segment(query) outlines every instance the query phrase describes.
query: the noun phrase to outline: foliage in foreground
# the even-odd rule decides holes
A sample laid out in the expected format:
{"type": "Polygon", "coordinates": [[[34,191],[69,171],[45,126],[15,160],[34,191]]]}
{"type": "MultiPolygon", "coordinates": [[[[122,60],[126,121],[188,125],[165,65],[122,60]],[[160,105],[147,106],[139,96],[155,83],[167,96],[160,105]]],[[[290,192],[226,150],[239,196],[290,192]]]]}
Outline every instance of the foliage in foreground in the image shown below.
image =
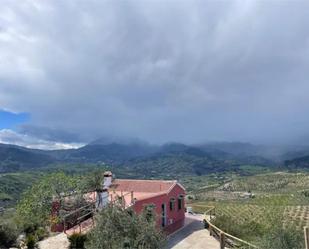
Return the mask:
{"type": "Polygon", "coordinates": [[[301,249],[305,248],[303,243],[304,239],[301,233],[293,228],[289,228],[275,227],[271,232],[263,237],[262,238],[260,244],[259,242],[259,246],[260,248],[271,249],[301,249]]]}
{"type": "Polygon", "coordinates": [[[87,238],[88,237],[84,234],[75,233],[73,234],[72,235],[68,237],[68,241],[69,239],[70,244],[69,248],[72,249],[83,249],[84,247],[85,242],[87,238]]]}
{"type": "Polygon", "coordinates": [[[9,248],[15,245],[18,234],[18,232],[16,228],[11,224],[0,224],[0,248],[9,248]]]}
{"type": "Polygon", "coordinates": [[[67,193],[73,191],[77,188],[77,181],[73,178],[62,173],[53,173],[42,178],[29,189],[24,192],[20,201],[17,206],[17,214],[19,223],[23,225],[24,229],[28,229],[32,227],[48,225],[50,218],[53,197],[60,197],[62,193],[67,193]]]}
{"type": "Polygon", "coordinates": [[[103,209],[96,217],[96,227],[91,231],[87,237],[86,248],[89,249],[117,249],[121,248],[136,249],[154,249],[163,248],[165,241],[165,237],[162,232],[157,229],[155,223],[154,215],[149,213],[149,209],[147,209],[140,215],[135,214],[132,210],[124,210],[119,206],[115,205],[103,209]]]}
{"type": "Polygon", "coordinates": [[[274,197],[273,201],[268,200],[266,204],[258,201],[259,205],[253,205],[246,202],[230,203],[232,202],[218,202],[204,203],[204,208],[202,204],[192,204],[195,212],[205,212],[207,204],[216,206],[216,217],[213,223],[222,230],[230,234],[256,245],[262,249],[297,249],[304,248],[304,240],[302,226],[300,227],[298,223],[293,223],[284,210],[287,209],[286,205],[281,205],[280,201],[278,205],[278,200],[274,197]]]}

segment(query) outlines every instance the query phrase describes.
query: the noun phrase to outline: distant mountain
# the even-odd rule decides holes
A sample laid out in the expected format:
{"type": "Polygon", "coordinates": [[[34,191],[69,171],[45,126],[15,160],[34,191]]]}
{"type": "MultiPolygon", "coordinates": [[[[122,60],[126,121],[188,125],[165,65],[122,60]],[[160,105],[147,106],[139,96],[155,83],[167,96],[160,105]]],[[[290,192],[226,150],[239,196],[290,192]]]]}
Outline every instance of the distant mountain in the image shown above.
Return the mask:
{"type": "Polygon", "coordinates": [[[92,143],[78,149],[58,150],[45,151],[47,150],[30,149],[14,145],[0,144],[0,172],[12,171],[32,168],[45,167],[51,164],[60,163],[94,163],[105,162],[105,163],[118,165],[123,163],[128,160],[139,157],[144,157],[158,151],[158,147],[145,144],[140,144],[136,143],[130,144],[120,144],[114,143],[108,144],[92,143]]]}
{"type": "Polygon", "coordinates": [[[30,149],[14,145],[0,144],[0,172],[14,171],[25,168],[35,168],[42,167],[55,162],[55,159],[51,156],[42,152],[41,150],[30,149]]]}
{"type": "Polygon", "coordinates": [[[83,162],[95,162],[102,161],[110,163],[117,163],[117,164],[125,162],[127,160],[138,157],[143,157],[154,153],[157,149],[156,147],[148,145],[134,144],[121,144],[114,143],[110,144],[103,145],[99,144],[90,144],[78,149],[70,151],[68,159],[71,160],[83,162]]]}
{"type": "Polygon", "coordinates": [[[104,145],[115,144],[130,145],[134,144],[137,145],[141,145],[145,146],[149,145],[148,143],[138,138],[130,138],[112,137],[101,137],[89,143],[89,145],[104,145]]]}
{"type": "Polygon", "coordinates": [[[77,163],[81,164],[88,163],[101,163],[103,162],[112,166],[125,167],[140,173],[159,172],[166,174],[176,173],[193,174],[199,175],[214,172],[229,170],[235,170],[242,165],[250,165],[273,166],[273,162],[259,155],[257,147],[249,144],[231,143],[223,144],[189,145],[178,143],[168,143],[161,146],[156,146],[137,140],[118,143],[103,139],[99,139],[83,147],[76,149],[46,151],[42,150],[29,149],[22,147],[10,145],[0,145],[0,172],[14,171],[19,170],[46,167],[52,164],[67,163],[77,163]]]}
{"type": "Polygon", "coordinates": [[[218,142],[216,143],[210,143],[199,145],[198,147],[204,150],[215,150],[227,153],[228,154],[236,156],[249,156],[260,155],[262,150],[265,148],[263,146],[253,145],[249,143],[233,142],[218,142]]]}
{"type": "Polygon", "coordinates": [[[290,169],[309,169],[309,155],[305,156],[299,157],[289,160],[286,160],[284,163],[285,166],[290,169]]]}
{"type": "Polygon", "coordinates": [[[140,158],[136,158],[128,161],[126,165],[139,175],[142,175],[150,177],[165,177],[169,178],[173,176],[186,175],[200,175],[231,170],[235,168],[233,163],[227,163],[219,159],[214,158],[209,154],[200,149],[180,144],[169,144],[161,147],[159,151],[152,155],[146,157],[140,158]]]}

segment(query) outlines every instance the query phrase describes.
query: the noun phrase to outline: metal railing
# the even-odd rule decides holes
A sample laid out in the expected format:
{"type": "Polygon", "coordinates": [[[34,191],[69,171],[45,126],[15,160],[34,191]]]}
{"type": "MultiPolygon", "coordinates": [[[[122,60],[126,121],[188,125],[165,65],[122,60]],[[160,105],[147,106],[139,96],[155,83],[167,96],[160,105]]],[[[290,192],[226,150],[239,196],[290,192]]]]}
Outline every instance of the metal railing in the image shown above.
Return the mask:
{"type": "MultiPolygon", "coordinates": [[[[95,212],[96,212],[96,207],[97,203],[96,202],[92,202],[84,206],[78,208],[66,214],[62,217],[63,227],[64,232],[66,233],[67,229],[71,228],[75,226],[79,226],[79,229],[81,233],[81,223],[87,219],[92,217],[92,223],[94,226],[94,221],[93,217],[95,212]]],[[[131,202],[130,203],[126,203],[125,196],[129,195],[133,196],[133,192],[123,193],[121,190],[121,195],[115,195],[113,198],[113,195],[109,195],[101,200],[103,202],[109,203],[109,204],[113,205],[117,203],[121,205],[124,209],[130,206],[131,202]]]]}
{"type": "Polygon", "coordinates": [[[66,230],[76,225],[79,225],[81,231],[81,227],[80,224],[87,218],[92,218],[95,210],[94,202],[90,204],[86,205],[75,210],[67,214],[63,217],[63,221],[64,231],[66,234],[66,230]]]}

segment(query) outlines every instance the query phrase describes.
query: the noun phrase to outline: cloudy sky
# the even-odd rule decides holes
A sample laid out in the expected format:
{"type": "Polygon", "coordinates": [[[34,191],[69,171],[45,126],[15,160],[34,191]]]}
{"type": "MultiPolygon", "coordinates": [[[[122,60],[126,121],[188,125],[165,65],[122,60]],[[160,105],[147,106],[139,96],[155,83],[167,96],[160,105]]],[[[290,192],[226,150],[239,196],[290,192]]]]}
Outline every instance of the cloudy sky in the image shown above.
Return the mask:
{"type": "Polygon", "coordinates": [[[309,1],[294,0],[288,1],[275,0],[177,1],[134,1],[68,0],[64,1],[2,0],[0,7],[0,142],[20,144],[31,147],[50,148],[61,148],[76,147],[102,136],[135,137],[154,143],[170,141],[197,143],[205,141],[243,141],[257,143],[289,143],[307,140],[309,131],[309,1]]]}

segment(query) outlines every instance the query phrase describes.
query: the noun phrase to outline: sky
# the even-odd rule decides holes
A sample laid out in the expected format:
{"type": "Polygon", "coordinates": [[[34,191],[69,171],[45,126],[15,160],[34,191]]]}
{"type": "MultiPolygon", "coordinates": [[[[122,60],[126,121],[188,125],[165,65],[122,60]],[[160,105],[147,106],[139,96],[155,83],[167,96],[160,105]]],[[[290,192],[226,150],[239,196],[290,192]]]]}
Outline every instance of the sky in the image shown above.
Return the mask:
{"type": "Polygon", "coordinates": [[[200,143],[210,141],[238,141],[256,143],[296,144],[301,142],[306,144],[309,133],[309,28],[309,1],[253,0],[200,1],[188,0],[127,1],[75,0],[60,1],[48,0],[2,0],[0,7],[0,142],[17,144],[29,147],[49,149],[60,148],[74,148],[101,137],[124,137],[137,138],[153,143],[162,143],[172,141],[188,143],[200,143]]]}

